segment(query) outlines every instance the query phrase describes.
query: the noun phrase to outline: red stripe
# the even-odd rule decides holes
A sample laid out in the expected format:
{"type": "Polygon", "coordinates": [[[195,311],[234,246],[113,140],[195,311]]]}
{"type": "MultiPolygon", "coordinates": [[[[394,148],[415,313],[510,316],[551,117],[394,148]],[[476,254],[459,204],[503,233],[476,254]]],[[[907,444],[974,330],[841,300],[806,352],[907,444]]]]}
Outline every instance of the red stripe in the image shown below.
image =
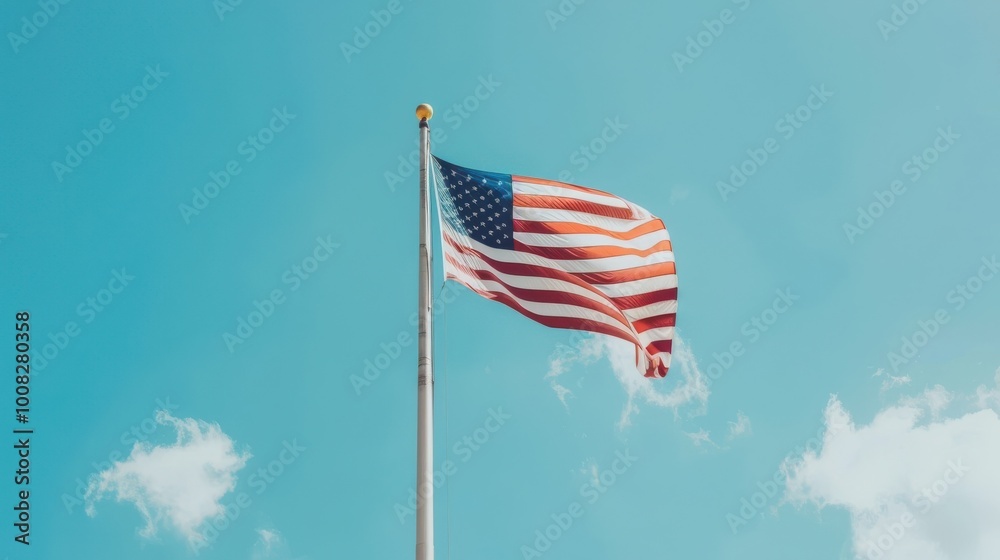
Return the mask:
{"type": "Polygon", "coordinates": [[[630,240],[646,234],[658,231],[666,231],[660,220],[653,220],[644,222],[632,229],[624,232],[615,232],[596,226],[587,225],[576,222],[545,222],[514,219],[514,232],[521,233],[556,234],[597,234],[623,240],[630,240]]]}
{"type": "Polygon", "coordinates": [[[661,353],[671,353],[672,349],[672,339],[667,339],[665,340],[658,340],[654,341],[647,345],[645,349],[648,353],[652,354],[661,353]]]}
{"type": "Polygon", "coordinates": [[[459,278],[450,276],[453,279],[461,283],[470,289],[483,296],[500,302],[522,314],[543,325],[554,328],[584,330],[609,335],[634,343],[637,341],[632,334],[613,326],[577,318],[542,315],[531,312],[519,304],[516,300],[505,294],[491,291],[483,291],[475,288],[459,278]]]}
{"type": "Polygon", "coordinates": [[[456,243],[449,234],[445,233],[444,238],[448,244],[461,253],[469,253],[477,255],[496,269],[505,274],[525,276],[539,276],[563,279],[574,278],[573,283],[599,292],[592,284],[614,284],[638,280],[675,273],[675,263],[671,262],[651,264],[613,271],[584,273],[573,273],[557,269],[521,263],[512,263],[497,261],[470,247],[464,247],[456,243]]]}
{"type": "Polygon", "coordinates": [[[673,301],[677,299],[677,288],[661,290],[630,296],[625,296],[610,298],[614,305],[620,309],[625,310],[632,309],[666,301],[673,301]]]}
{"type": "Polygon", "coordinates": [[[632,322],[634,327],[637,332],[641,333],[654,328],[668,327],[672,327],[676,326],[676,313],[670,313],[636,320],[632,322]]]}
{"type": "Polygon", "coordinates": [[[544,179],[521,176],[517,176],[511,175],[512,182],[530,183],[549,186],[560,187],[596,195],[608,197],[623,202],[627,202],[616,196],[606,192],[587,187],[544,179]]]}
{"type": "Polygon", "coordinates": [[[633,218],[631,209],[604,205],[590,201],[579,199],[548,195],[518,194],[514,193],[513,198],[515,207],[564,210],[587,213],[611,218],[624,219],[629,219],[633,218]]]}
{"type": "Polygon", "coordinates": [[[570,292],[547,290],[539,290],[516,287],[508,284],[489,270],[473,269],[460,262],[451,255],[446,255],[447,259],[452,265],[470,275],[480,279],[499,283],[520,300],[541,303],[563,304],[587,308],[605,315],[619,322],[626,329],[630,329],[629,321],[619,309],[570,292]]]}
{"type": "Polygon", "coordinates": [[[470,247],[459,245],[448,231],[442,231],[444,240],[453,250],[461,254],[471,254],[480,258],[502,273],[521,276],[555,278],[568,282],[604,297],[603,293],[592,285],[567,272],[540,266],[518,263],[509,263],[497,261],[470,247]]]}
{"type": "Polygon", "coordinates": [[[658,252],[672,250],[672,246],[669,240],[662,241],[647,249],[637,249],[614,246],[564,247],[535,246],[526,244],[514,239],[514,250],[537,255],[556,260],[592,259],[632,255],[636,256],[645,257],[658,252]]]}

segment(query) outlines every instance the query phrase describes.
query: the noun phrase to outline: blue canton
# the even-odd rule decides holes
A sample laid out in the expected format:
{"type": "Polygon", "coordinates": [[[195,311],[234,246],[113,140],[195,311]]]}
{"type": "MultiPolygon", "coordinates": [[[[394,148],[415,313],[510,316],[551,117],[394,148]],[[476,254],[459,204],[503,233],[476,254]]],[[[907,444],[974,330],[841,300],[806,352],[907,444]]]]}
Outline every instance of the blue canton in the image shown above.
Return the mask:
{"type": "Polygon", "coordinates": [[[513,198],[511,176],[502,174],[472,170],[454,165],[436,158],[441,181],[437,190],[442,204],[442,215],[458,232],[464,232],[471,238],[487,246],[504,249],[513,249],[513,198]]]}

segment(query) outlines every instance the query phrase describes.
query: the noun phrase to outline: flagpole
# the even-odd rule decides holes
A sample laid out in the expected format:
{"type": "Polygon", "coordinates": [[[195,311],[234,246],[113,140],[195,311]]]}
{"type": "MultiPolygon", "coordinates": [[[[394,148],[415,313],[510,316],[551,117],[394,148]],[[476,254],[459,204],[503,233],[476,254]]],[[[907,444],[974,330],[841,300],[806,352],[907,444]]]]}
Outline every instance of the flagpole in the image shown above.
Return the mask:
{"type": "Polygon", "coordinates": [[[431,222],[429,188],[430,133],[428,121],[432,118],[433,110],[430,105],[422,104],[415,110],[419,121],[420,139],[420,226],[419,251],[418,346],[417,469],[416,556],[416,560],[434,560],[433,479],[433,392],[432,337],[431,248],[431,222]]]}

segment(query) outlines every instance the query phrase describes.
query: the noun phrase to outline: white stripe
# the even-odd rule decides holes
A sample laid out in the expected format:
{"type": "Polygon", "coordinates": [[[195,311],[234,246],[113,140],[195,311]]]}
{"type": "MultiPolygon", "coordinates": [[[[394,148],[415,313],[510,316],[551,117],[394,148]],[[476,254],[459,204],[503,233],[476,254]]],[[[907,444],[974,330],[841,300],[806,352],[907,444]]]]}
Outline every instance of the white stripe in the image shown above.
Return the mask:
{"type": "MultiPolygon", "coordinates": [[[[445,248],[446,255],[454,258],[469,268],[475,270],[487,271],[493,274],[506,284],[516,288],[550,291],[564,293],[571,293],[615,309],[618,309],[609,299],[601,294],[563,280],[540,276],[526,276],[506,274],[497,270],[488,263],[477,256],[459,253],[449,246],[445,248]]],[[[449,261],[445,259],[446,273],[459,270],[449,261]]]]}
{"type": "Polygon", "coordinates": [[[655,291],[677,288],[677,279],[676,274],[672,274],[613,284],[596,284],[593,286],[609,297],[623,297],[639,295],[655,291]]]}
{"type": "Polygon", "coordinates": [[[675,300],[657,302],[646,306],[624,310],[624,314],[632,321],[665,314],[676,313],[677,309],[677,301],[675,300]]]}
{"type": "Polygon", "coordinates": [[[596,273],[613,272],[658,264],[674,262],[674,256],[672,251],[661,251],[645,256],[628,255],[591,259],[576,260],[568,259],[551,259],[533,254],[482,246],[476,249],[495,260],[510,263],[530,264],[571,273],[596,273]]]}
{"type": "Polygon", "coordinates": [[[555,209],[525,208],[514,205],[513,214],[514,219],[529,221],[552,222],[572,222],[596,227],[615,232],[626,232],[645,224],[648,220],[628,220],[608,217],[582,212],[555,209]]]}
{"type": "Polygon", "coordinates": [[[631,240],[619,239],[614,237],[597,234],[560,234],[514,233],[514,239],[527,245],[539,247],[551,247],[564,248],[602,246],[612,246],[642,250],[648,249],[663,241],[670,241],[664,229],[639,236],[631,240]]]}
{"type": "Polygon", "coordinates": [[[639,338],[642,343],[643,347],[655,341],[670,340],[674,339],[675,327],[659,327],[661,328],[650,329],[639,334],[639,338]]]}
{"type": "Polygon", "coordinates": [[[601,195],[564,187],[526,182],[514,181],[512,184],[514,194],[552,196],[577,199],[595,203],[607,206],[612,206],[624,209],[630,208],[626,202],[612,195],[601,195]]]}
{"type": "Polygon", "coordinates": [[[453,274],[463,281],[484,291],[506,294],[526,310],[539,315],[557,318],[565,318],[589,321],[609,326],[630,337],[634,342],[639,343],[635,334],[630,332],[620,321],[604,313],[587,308],[565,304],[531,302],[518,298],[509,292],[506,287],[499,283],[492,281],[483,281],[457,269],[453,274]]]}

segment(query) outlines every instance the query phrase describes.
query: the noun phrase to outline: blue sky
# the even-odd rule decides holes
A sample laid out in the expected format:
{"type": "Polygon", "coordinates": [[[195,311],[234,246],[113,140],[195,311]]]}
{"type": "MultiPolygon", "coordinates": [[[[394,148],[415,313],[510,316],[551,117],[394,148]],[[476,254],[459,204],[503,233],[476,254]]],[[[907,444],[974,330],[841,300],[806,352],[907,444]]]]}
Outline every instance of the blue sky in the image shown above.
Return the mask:
{"type": "MultiPolygon", "coordinates": [[[[539,325],[456,286],[436,288],[450,300],[436,318],[437,459],[457,466],[438,493],[438,558],[699,558],[704,559],[995,558],[1000,489],[991,481],[1000,457],[985,450],[1000,432],[997,347],[1000,279],[987,264],[1000,252],[996,152],[1000,147],[995,3],[879,0],[828,3],[516,1],[501,4],[407,0],[282,5],[224,0],[186,5],[11,1],[0,7],[4,31],[0,187],[0,308],[13,342],[15,312],[31,312],[31,546],[15,544],[10,511],[18,488],[5,475],[2,555],[12,558],[288,559],[408,557],[413,551],[414,517],[403,514],[414,481],[417,179],[405,162],[416,148],[415,105],[433,103],[436,155],[471,168],[567,180],[616,193],[662,217],[671,234],[678,264],[681,348],[669,378],[650,384],[628,369],[620,346],[539,325]],[[570,510],[583,512],[547,546],[538,536],[570,510]],[[914,497],[943,480],[945,491],[926,513],[914,497]],[[268,316],[251,328],[242,324],[257,309],[268,316]],[[613,123],[614,141],[594,144],[613,123]]],[[[14,382],[5,382],[4,423],[13,429],[14,382]]],[[[0,459],[7,473],[16,462],[9,433],[0,459]]]]}

